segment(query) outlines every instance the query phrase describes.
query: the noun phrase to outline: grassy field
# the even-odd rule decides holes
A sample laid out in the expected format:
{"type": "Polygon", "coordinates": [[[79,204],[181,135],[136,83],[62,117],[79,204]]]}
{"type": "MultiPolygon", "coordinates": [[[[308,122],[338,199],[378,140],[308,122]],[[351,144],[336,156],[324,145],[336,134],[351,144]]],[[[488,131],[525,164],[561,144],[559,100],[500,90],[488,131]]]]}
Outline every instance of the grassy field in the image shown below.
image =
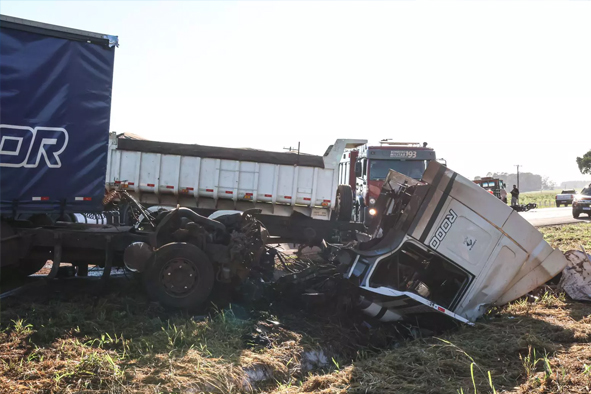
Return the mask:
{"type": "MultiPolygon", "coordinates": [[[[536,203],[539,208],[556,207],[555,203],[556,199],[555,200],[556,195],[561,193],[562,189],[558,189],[554,190],[547,190],[543,191],[527,192],[521,193],[519,199],[521,204],[536,203]]],[[[577,193],[581,191],[581,189],[576,189],[577,193]]]]}
{"type": "Polygon", "coordinates": [[[556,207],[555,203],[556,199],[555,200],[556,195],[560,193],[561,190],[556,190],[554,191],[548,191],[526,192],[520,194],[519,199],[520,204],[536,203],[539,209],[540,208],[556,207]]]}
{"type": "Polygon", "coordinates": [[[540,208],[555,207],[555,200],[556,192],[541,191],[543,192],[531,192],[521,193],[519,197],[520,204],[536,203],[539,209],[540,208]]]}
{"type": "MultiPolygon", "coordinates": [[[[96,284],[77,281],[57,282],[37,293],[2,301],[0,316],[0,393],[7,393],[250,393],[455,393],[588,393],[591,385],[591,304],[568,301],[563,295],[540,291],[537,299],[523,299],[501,308],[491,310],[475,327],[459,327],[422,338],[418,330],[411,333],[402,325],[367,326],[360,315],[348,313],[330,304],[327,309],[310,311],[297,304],[258,305],[256,309],[245,306],[218,310],[211,308],[202,315],[167,312],[145,299],[142,289],[132,280],[118,278],[100,294],[96,284]]],[[[548,242],[564,250],[578,247],[582,243],[591,249],[591,223],[541,228],[548,242]]]]}

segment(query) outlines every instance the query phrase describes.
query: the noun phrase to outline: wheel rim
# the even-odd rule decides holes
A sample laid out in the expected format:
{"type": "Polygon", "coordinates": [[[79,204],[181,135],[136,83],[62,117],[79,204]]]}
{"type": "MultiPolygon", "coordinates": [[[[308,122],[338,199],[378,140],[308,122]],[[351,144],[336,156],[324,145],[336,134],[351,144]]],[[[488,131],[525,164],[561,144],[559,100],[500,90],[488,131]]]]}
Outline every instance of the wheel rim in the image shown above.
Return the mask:
{"type": "Polygon", "coordinates": [[[192,292],[196,285],[198,280],[198,269],[193,261],[182,258],[175,258],[168,261],[163,267],[160,274],[160,281],[166,292],[168,294],[173,297],[183,297],[192,292]]]}

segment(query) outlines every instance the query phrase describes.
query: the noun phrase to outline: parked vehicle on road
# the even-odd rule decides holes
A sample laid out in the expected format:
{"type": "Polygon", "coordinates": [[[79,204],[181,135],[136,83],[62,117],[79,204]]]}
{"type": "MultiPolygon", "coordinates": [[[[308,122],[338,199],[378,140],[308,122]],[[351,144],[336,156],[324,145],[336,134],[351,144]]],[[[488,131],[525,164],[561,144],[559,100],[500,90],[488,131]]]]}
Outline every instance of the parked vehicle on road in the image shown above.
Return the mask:
{"type": "Polygon", "coordinates": [[[557,194],[555,198],[556,202],[556,207],[560,207],[562,205],[567,206],[573,203],[574,199],[574,198],[577,193],[574,189],[568,189],[566,190],[562,190],[560,194],[557,194]]]}
{"type": "Polygon", "coordinates": [[[591,218],[591,185],[583,190],[579,194],[575,195],[574,200],[572,204],[572,210],[573,218],[579,218],[581,213],[586,213],[591,218]]]}

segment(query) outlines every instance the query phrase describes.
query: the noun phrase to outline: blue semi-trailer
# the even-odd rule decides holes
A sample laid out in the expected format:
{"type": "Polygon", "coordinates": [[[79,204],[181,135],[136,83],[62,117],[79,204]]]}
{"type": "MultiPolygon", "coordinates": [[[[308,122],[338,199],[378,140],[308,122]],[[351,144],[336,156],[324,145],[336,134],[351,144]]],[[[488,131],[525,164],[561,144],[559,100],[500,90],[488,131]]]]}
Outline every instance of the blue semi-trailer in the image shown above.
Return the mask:
{"type": "Polygon", "coordinates": [[[76,212],[101,212],[107,159],[114,59],[117,37],[67,28],[0,15],[0,211],[4,218],[18,215],[41,213],[62,214],[76,212]]]}
{"type": "MultiPolygon", "coordinates": [[[[51,224],[51,218],[66,218],[75,212],[102,212],[106,171],[115,48],[118,44],[117,37],[0,15],[0,213],[2,217],[1,235],[2,239],[0,267],[17,265],[28,252],[18,231],[18,219],[32,219],[33,224],[44,225],[51,224]]],[[[38,264],[24,269],[26,273],[45,261],[40,259],[38,264]]]]}

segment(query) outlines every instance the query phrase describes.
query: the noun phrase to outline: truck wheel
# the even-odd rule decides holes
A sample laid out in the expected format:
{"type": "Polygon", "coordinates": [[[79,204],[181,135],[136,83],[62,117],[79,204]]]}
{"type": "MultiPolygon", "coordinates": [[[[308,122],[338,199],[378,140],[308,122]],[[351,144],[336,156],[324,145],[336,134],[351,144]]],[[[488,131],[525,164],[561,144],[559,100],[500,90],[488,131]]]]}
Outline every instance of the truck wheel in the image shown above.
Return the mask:
{"type": "Polygon", "coordinates": [[[213,268],[206,254],[194,245],[183,243],[171,243],[160,248],[156,253],[153,261],[144,276],[144,281],[148,295],[153,299],[159,301],[163,306],[172,308],[191,309],[202,305],[210,295],[214,284],[214,273],[213,268]]]}
{"type": "Polygon", "coordinates": [[[556,202],[556,207],[560,207],[560,203],[556,202]]]}
{"type": "Polygon", "coordinates": [[[580,212],[576,211],[573,210],[573,218],[578,219],[580,215],[580,212]]]}
{"type": "Polygon", "coordinates": [[[345,221],[349,222],[351,219],[353,208],[353,196],[351,188],[349,185],[339,185],[337,191],[335,208],[335,212],[337,216],[337,221],[345,221]]]}

